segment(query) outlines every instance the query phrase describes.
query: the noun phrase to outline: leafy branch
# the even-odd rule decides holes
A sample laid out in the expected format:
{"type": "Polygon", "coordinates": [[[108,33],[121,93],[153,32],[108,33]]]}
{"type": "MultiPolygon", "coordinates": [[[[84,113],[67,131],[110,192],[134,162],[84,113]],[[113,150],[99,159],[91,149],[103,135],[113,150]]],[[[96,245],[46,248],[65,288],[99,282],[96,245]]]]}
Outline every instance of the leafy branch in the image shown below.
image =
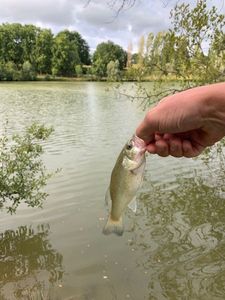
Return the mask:
{"type": "Polygon", "coordinates": [[[11,213],[15,213],[17,208],[22,201],[32,207],[41,207],[44,199],[46,198],[48,194],[40,190],[47,184],[47,181],[54,173],[47,173],[44,165],[41,159],[41,156],[44,152],[41,142],[45,141],[53,131],[53,128],[47,128],[43,125],[39,125],[35,123],[27,129],[23,135],[15,134],[10,138],[7,135],[7,131],[0,139],[0,208],[6,208],[7,212],[11,213]]]}

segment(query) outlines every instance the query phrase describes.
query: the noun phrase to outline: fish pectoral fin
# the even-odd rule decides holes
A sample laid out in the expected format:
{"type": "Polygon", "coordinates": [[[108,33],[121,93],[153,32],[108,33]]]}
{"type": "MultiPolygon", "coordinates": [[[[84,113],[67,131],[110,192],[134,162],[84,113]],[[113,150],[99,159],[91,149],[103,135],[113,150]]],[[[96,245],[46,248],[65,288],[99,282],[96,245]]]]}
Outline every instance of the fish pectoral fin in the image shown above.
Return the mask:
{"type": "Polygon", "coordinates": [[[135,214],[137,210],[137,205],[136,196],[135,196],[128,205],[129,209],[130,208],[135,214]]]}
{"type": "Polygon", "coordinates": [[[103,234],[108,235],[112,233],[116,234],[116,235],[120,236],[122,235],[124,230],[122,221],[122,217],[117,221],[118,220],[114,220],[110,217],[112,216],[109,216],[108,220],[104,228],[103,229],[103,234]]]}
{"type": "Polygon", "coordinates": [[[105,204],[107,208],[111,202],[110,189],[110,187],[108,187],[108,188],[105,195],[105,204]]]}
{"type": "Polygon", "coordinates": [[[126,156],[123,158],[122,165],[125,169],[127,169],[131,171],[137,168],[138,166],[137,162],[131,160],[126,156]]]}

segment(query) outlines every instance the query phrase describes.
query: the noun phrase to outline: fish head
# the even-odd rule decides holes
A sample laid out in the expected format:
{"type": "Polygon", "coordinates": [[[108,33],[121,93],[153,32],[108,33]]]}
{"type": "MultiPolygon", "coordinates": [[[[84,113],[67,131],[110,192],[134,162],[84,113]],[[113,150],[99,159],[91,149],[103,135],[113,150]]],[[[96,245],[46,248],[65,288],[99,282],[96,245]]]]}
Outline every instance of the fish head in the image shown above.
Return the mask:
{"type": "Polygon", "coordinates": [[[129,160],[138,162],[142,160],[145,156],[146,146],[145,142],[136,136],[133,136],[126,144],[124,148],[124,154],[129,160]]]}

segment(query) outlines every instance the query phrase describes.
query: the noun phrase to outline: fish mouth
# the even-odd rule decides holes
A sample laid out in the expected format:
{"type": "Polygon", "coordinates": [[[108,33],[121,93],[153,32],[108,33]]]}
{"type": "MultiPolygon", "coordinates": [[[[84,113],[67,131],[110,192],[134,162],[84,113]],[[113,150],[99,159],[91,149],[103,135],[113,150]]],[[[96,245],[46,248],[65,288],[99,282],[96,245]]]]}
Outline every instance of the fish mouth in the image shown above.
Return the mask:
{"type": "Polygon", "coordinates": [[[132,141],[133,141],[134,146],[135,146],[145,152],[146,150],[146,145],[145,141],[138,137],[139,136],[133,135],[132,141]]]}
{"type": "Polygon", "coordinates": [[[147,147],[143,148],[140,152],[141,156],[142,155],[148,150],[145,148],[147,147]]]}

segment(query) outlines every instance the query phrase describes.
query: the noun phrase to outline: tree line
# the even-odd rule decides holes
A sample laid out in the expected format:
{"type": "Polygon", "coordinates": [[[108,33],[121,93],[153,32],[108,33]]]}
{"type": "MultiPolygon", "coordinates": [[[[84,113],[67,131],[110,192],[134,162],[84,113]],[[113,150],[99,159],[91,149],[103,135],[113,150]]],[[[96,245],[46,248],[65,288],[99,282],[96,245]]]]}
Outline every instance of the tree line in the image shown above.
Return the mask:
{"type": "Polygon", "coordinates": [[[199,0],[194,8],[185,3],[177,4],[171,12],[171,25],[169,30],[155,34],[151,33],[147,37],[141,37],[138,47],[138,53],[133,54],[131,43],[126,52],[121,46],[109,41],[100,43],[92,56],[87,41],[76,31],[63,30],[54,36],[50,29],[42,29],[33,25],[5,24],[0,25],[0,80],[30,80],[35,79],[37,75],[52,76],[79,76],[88,76],[93,79],[107,79],[112,81],[125,80],[131,80],[140,81],[144,79],[158,79],[172,78],[187,81],[196,80],[206,82],[220,81],[225,75],[225,18],[215,7],[207,8],[207,0],[199,0]]]}
{"type": "Polygon", "coordinates": [[[0,80],[30,80],[35,79],[37,74],[53,75],[54,76],[80,76],[84,73],[91,73],[95,74],[99,77],[103,77],[107,75],[107,65],[109,61],[118,61],[120,70],[124,68],[126,64],[126,52],[120,46],[110,42],[99,44],[91,61],[90,49],[88,44],[81,34],[75,31],[63,30],[54,36],[50,29],[42,29],[33,25],[24,25],[16,23],[10,24],[7,23],[0,25],[0,80]]]}
{"type": "Polygon", "coordinates": [[[199,0],[195,7],[184,3],[176,6],[171,12],[171,25],[169,30],[164,32],[158,32],[157,34],[149,33],[148,38],[140,37],[138,54],[135,57],[136,63],[132,66],[132,55],[127,54],[129,58],[128,65],[129,70],[128,74],[132,79],[132,76],[142,78],[143,76],[154,75],[158,78],[167,76],[170,78],[173,76],[185,80],[193,80],[212,82],[224,78],[225,74],[225,16],[219,13],[215,7],[207,8],[207,0],[199,0]]]}
{"type": "Polygon", "coordinates": [[[154,89],[149,92],[145,90],[141,95],[143,101],[148,105],[153,102],[156,102],[163,97],[191,87],[225,80],[225,16],[214,6],[209,8],[206,0],[198,0],[195,6],[185,3],[177,4],[171,11],[170,19],[171,23],[169,30],[155,34],[151,33],[146,38],[141,37],[139,43],[139,49],[137,54],[132,55],[132,44],[128,48],[128,56],[126,77],[129,79],[135,79],[141,81],[146,79],[155,81],[154,89]],[[162,83],[166,80],[172,80],[180,80],[175,88],[169,87],[163,87],[162,83]]]}
{"type": "Polygon", "coordinates": [[[71,32],[68,30],[61,31],[55,37],[50,29],[42,29],[33,25],[22,25],[17,23],[11,24],[0,24],[0,80],[4,80],[34,79],[37,74],[49,74],[63,76],[71,76],[75,75],[75,67],[80,64],[90,64],[90,56],[89,47],[87,43],[78,32],[71,32]]]}

